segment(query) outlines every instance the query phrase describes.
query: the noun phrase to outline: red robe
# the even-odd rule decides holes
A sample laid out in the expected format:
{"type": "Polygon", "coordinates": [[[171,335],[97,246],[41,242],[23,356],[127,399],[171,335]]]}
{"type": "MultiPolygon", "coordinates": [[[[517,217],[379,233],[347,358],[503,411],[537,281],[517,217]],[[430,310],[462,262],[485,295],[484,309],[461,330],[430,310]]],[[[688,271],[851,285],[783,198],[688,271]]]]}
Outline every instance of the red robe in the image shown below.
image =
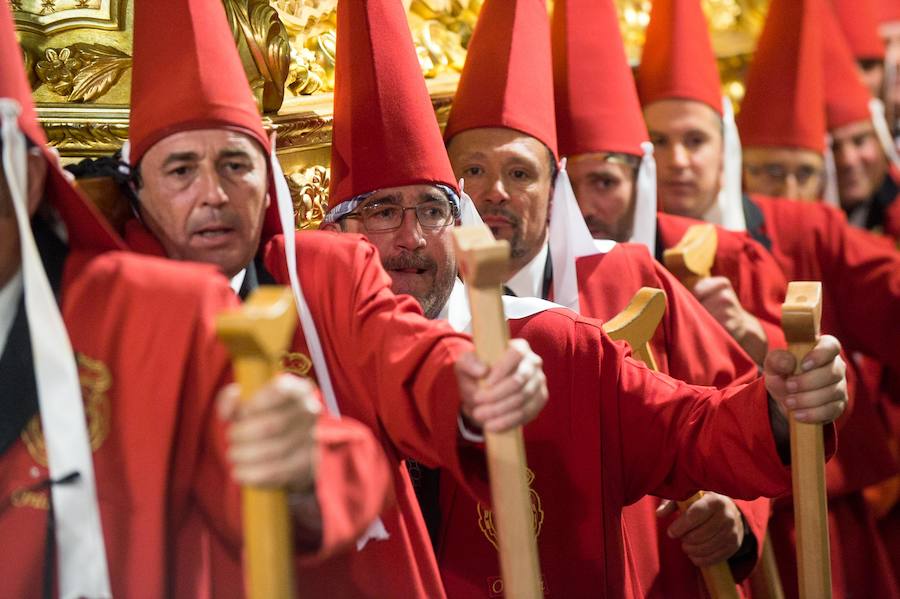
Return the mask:
{"type": "MultiPolygon", "coordinates": [[[[772,242],[772,253],[790,280],[817,280],[823,283],[823,311],[822,330],[839,338],[848,352],[860,351],[895,370],[900,364],[897,341],[900,337],[900,256],[883,242],[865,231],[849,226],[842,211],[820,204],[809,204],[752,195],[751,200],[763,213],[763,221],[756,233],[767,236],[772,242]]],[[[878,412],[878,395],[862,382],[856,361],[851,359],[848,364],[848,377],[853,395],[852,411],[843,417],[840,432],[841,450],[827,468],[834,590],[834,597],[861,596],[900,597],[883,545],[876,532],[872,515],[861,495],[862,489],[896,474],[900,467],[890,450],[883,422],[878,412]]],[[[796,597],[796,576],[793,542],[793,519],[791,499],[775,503],[772,537],[786,593],[796,597]]]]}
{"type": "MultiPolygon", "coordinates": [[[[651,344],[660,371],[691,384],[721,387],[752,382],[759,374],[754,362],[698,302],[641,244],[618,243],[609,253],[580,258],[576,264],[579,283],[579,305],[584,316],[607,321],[625,308],[635,292],[643,286],[663,289],[667,298],[667,308],[651,344]]],[[[660,499],[648,496],[624,509],[625,526],[631,540],[637,576],[645,597],[673,598],[698,598],[703,583],[701,573],[690,561],[678,542],[669,538],[666,531],[676,516],[660,519],[655,514],[660,499]]],[[[734,576],[740,580],[749,574],[759,557],[769,517],[770,505],[768,498],[736,502],[758,542],[755,554],[734,564],[734,576]]]]}
{"type": "MultiPolygon", "coordinates": [[[[117,597],[190,598],[209,596],[215,570],[235,567],[241,544],[239,490],[231,481],[225,457],[224,425],[215,414],[214,396],[230,378],[230,359],[215,335],[214,318],[220,310],[234,307],[236,300],[225,280],[207,267],[186,265],[118,252],[91,259],[76,253],[69,254],[62,286],[62,311],[78,361],[94,453],[94,466],[113,595],[117,597]],[[211,552],[211,546],[229,549],[211,552]]],[[[381,510],[388,486],[387,463],[372,436],[360,423],[323,416],[318,426],[319,464],[316,492],[323,519],[323,543],[314,559],[322,559],[351,543],[381,510]]],[[[49,495],[46,490],[22,491],[48,477],[37,415],[1,457],[0,498],[10,502],[0,514],[0,543],[5,549],[0,565],[0,596],[22,599],[41,597],[49,495]]],[[[240,577],[235,585],[216,597],[243,597],[240,577]]]]}
{"type": "MultiPolygon", "coordinates": [[[[767,399],[762,380],[721,391],[706,387],[692,387],[650,370],[626,356],[627,350],[604,335],[599,321],[582,318],[567,310],[555,309],[510,322],[512,336],[524,338],[543,359],[551,398],[539,417],[524,428],[529,468],[534,474],[531,486],[546,597],[642,597],[638,583],[626,573],[629,537],[623,537],[621,508],[651,493],[683,500],[701,487],[745,499],[783,494],[790,485],[789,470],[781,464],[771,435],[767,399]]],[[[453,598],[499,597],[502,590],[491,517],[447,475],[441,481],[442,522],[438,556],[448,595],[453,598]]]]}
{"type": "MultiPolygon", "coordinates": [[[[391,280],[382,267],[376,249],[359,235],[315,231],[296,233],[298,274],[323,346],[341,412],[371,427],[390,461],[395,502],[379,514],[391,538],[383,541],[370,541],[363,550],[349,552],[323,563],[308,576],[300,576],[302,588],[309,596],[436,598],[444,595],[427,531],[403,459],[412,458],[428,467],[443,467],[480,498],[489,499],[486,468],[482,449],[462,440],[458,427],[460,400],[453,365],[458,356],[473,349],[469,336],[456,333],[446,324],[425,319],[417,302],[409,296],[395,296],[391,291],[391,280]]],[[[267,271],[281,284],[289,284],[282,236],[275,236],[259,250],[267,271]]],[[[145,230],[132,223],[126,228],[129,246],[160,254],[162,250],[145,230]]],[[[291,349],[305,361],[309,353],[299,328],[291,349]]]]}
{"type": "MultiPolygon", "coordinates": [[[[744,233],[729,231],[717,226],[718,241],[712,275],[729,279],[742,306],[758,319],[767,336],[770,349],[783,348],[786,344],[781,326],[781,305],[785,298],[787,282],[778,264],[764,247],[744,233]]],[[[661,245],[658,249],[659,253],[678,244],[690,226],[703,222],[660,212],[657,216],[658,235],[661,245]]]]}

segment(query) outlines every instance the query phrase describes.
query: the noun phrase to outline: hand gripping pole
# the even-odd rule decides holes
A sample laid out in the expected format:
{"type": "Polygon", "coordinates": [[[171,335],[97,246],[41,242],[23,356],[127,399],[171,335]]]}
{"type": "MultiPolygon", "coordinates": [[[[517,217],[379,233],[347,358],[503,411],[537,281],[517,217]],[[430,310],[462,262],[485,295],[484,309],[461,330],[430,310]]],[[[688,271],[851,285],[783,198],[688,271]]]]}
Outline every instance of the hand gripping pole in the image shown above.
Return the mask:
{"type": "MultiPolygon", "coordinates": [[[[506,597],[518,599],[532,599],[543,597],[533,516],[527,480],[525,451],[521,426],[502,433],[485,433],[487,456],[493,507],[496,523],[501,569],[506,597]]],[[[496,241],[486,226],[458,227],[453,233],[461,273],[466,284],[471,307],[473,336],[478,357],[489,366],[497,362],[506,351],[509,334],[501,299],[501,288],[506,276],[510,252],[507,241],[496,241]]]]}
{"type": "MultiPolygon", "coordinates": [[[[257,289],[239,310],[221,314],[217,321],[218,334],[231,353],[236,379],[241,388],[242,401],[248,400],[278,372],[281,358],[295,332],[297,319],[291,292],[288,287],[264,286],[257,289]]],[[[292,529],[285,489],[262,488],[243,486],[242,491],[242,511],[245,548],[245,580],[249,599],[289,599],[294,596],[292,529]]]]}

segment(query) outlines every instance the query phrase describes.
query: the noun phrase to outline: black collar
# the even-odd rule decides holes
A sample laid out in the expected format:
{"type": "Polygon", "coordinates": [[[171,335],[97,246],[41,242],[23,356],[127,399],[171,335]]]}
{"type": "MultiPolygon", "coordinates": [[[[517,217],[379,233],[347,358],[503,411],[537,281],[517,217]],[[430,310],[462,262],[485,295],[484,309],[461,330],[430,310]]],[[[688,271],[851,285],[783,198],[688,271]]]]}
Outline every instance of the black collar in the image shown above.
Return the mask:
{"type": "MultiPolygon", "coordinates": [[[[15,441],[26,424],[39,411],[29,328],[23,295],[19,300],[15,318],[5,347],[0,359],[0,430],[0,454],[6,451],[15,441]]],[[[41,258],[51,286],[59,302],[62,276],[68,249],[43,219],[35,218],[32,224],[32,229],[41,258]]]]}

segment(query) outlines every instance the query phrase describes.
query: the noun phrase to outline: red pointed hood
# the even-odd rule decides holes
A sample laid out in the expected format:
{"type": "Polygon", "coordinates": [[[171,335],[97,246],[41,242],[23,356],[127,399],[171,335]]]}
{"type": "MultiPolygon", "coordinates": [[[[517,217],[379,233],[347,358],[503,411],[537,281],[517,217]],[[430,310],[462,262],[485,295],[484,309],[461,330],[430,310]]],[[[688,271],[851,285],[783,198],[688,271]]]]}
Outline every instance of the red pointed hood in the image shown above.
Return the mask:
{"type": "Polygon", "coordinates": [[[555,0],[552,31],[556,123],[560,154],[567,156],[597,152],[614,152],[642,156],[641,143],[649,139],[634,81],[625,52],[616,9],[612,0],[555,0]]]}
{"type": "Polygon", "coordinates": [[[876,0],[877,2],[876,12],[879,23],[883,24],[896,21],[900,21],[900,0],[876,0]]]}
{"type": "Polygon", "coordinates": [[[221,0],[139,0],[135,5],[133,41],[134,55],[131,94],[130,139],[131,147],[130,160],[133,165],[138,164],[146,151],[163,138],[180,131],[208,128],[234,128],[256,139],[268,154],[270,150],[268,139],[263,129],[259,112],[241,63],[221,0]]]}
{"type": "Polygon", "coordinates": [[[698,101],[708,105],[722,115],[722,92],[716,59],[712,47],[706,19],[699,0],[654,0],[646,33],[646,39],[637,76],[638,91],[643,106],[665,99],[685,99],[698,101]]]}
{"type": "Polygon", "coordinates": [[[83,197],[67,180],[59,167],[57,158],[49,151],[45,134],[38,121],[22,59],[22,52],[17,40],[9,3],[2,2],[0,8],[0,55],[3,59],[0,63],[0,98],[14,99],[21,107],[21,113],[18,119],[19,128],[29,139],[43,151],[48,163],[48,171],[45,186],[45,196],[57,210],[66,225],[69,245],[74,248],[98,251],[122,249],[124,244],[90,202],[83,197]]]}
{"type": "Polygon", "coordinates": [[[744,147],[785,147],[807,149],[818,152],[824,152],[825,130],[822,16],[824,12],[821,0],[772,0],[767,19],[746,79],[746,92],[737,121],[744,147]]]}
{"type": "Polygon", "coordinates": [[[541,141],[557,156],[557,143],[553,93],[553,76],[549,24],[545,0],[486,0],[469,44],[467,58],[457,90],[444,137],[447,141],[459,132],[477,128],[504,127],[520,131],[541,141]]]}
{"type": "Polygon", "coordinates": [[[222,2],[218,0],[169,0],[165,2],[141,0],[135,3],[134,28],[134,58],[131,93],[132,98],[129,137],[131,145],[129,161],[136,166],[148,149],[165,137],[183,131],[212,128],[232,129],[248,135],[259,143],[269,161],[269,193],[272,200],[266,213],[261,240],[263,244],[274,235],[281,233],[276,196],[274,165],[271,160],[272,148],[241,62],[222,2]]]}
{"type": "Polygon", "coordinates": [[[360,194],[384,188],[424,183],[440,183],[456,190],[456,183],[417,57],[402,4],[397,0],[340,0],[337,11],[338,26],[331,173],[330,210],[360,194]]]}
{"type": "Polygon", "coordinates": [[[875,0],[831,0],[840,28],[847,40],[856,60],[883,60],[885,56],[885,47],[878,31],[878,13],[875,0]]]}
{"type": "Polygon", "coordinates": [[[824,63],[826,70],[824,81],[826,113],[826,126],[829,131],[855,122],[868,121],[871,117],[869,106],[871,94],[862,81],[850,47],[841,30],[835,14],[827,5],[823,11],[823,25],[824,63]]]}

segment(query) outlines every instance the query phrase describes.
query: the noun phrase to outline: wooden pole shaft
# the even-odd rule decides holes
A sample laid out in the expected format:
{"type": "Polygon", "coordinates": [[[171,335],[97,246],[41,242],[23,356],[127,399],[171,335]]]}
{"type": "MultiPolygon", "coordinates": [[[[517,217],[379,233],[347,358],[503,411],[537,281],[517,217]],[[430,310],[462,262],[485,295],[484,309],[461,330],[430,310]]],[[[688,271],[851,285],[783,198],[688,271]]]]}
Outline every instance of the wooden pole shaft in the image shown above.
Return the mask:
{"type": "Polygon", "coordinates": [[[761,562],[750,576],[751,596],[755,599],[785,599],[777,564],[769,533],[767,534],[764,543],[761,556],[761,562]]]}
{"type": "MultiPolygon", "coordinates": [[[[799,589],[800,599],[828,599],[832,596],[827,511],[823,426],[799,422],[792,413],[789,418],[790,425],[792,482],[799,589]]],[[[802,373],[801,364],[807,353],[815,347],[819,333],[822,307],[822,287],[820,282],[791,282],[788,287],[786,300],[782,308],[782,324],[788,344],[788,350],[796,360],[796,374],[802,373]]]]}
{"type": "MultiPolygon", "coordinates": [[[[705,585],[712,599],[739,599],[736,584],[727,561],[724,561],[713,565],[701,568],[701,572],[704,580],[705,585]]],[[[684,501],[677,502],[679,509],[685,510],[698,500],[703,497],[704,493],[700,491],[690,498],[684,501]]]]}
{"type": "MultiPolygon", "coordinates": [[[[246,554],[245,572],[247,576],[248,599],[289,599],[293,597],[294,587],[292,555],[292,529],[286,493],[283,489],[259,488],[245,485],[242,489],[242,512],[246,554]]],[[[240,384],[242,400],[247,400],[268,382],[273,374],[271,365],[265,357],[236,357],[234,363],[235,375],[240,384]]]]}
{"type": "MultiPolygon", "coordinates": [[[[535,599],[543,597],[534,522],[526,471],[526,458],[522,431],[520,427],[501,433],[486,433],[485,438],[494,516],[496,523],[498,543],[505,596],[510,598],[535,599]]],[[[491,366],[504,355],[508,339],[508,330],[503,312],[500,287],[475,287],[470,285],[468,289],[472,312],[473,335],[478,357],[491,366]]]]}
{"type": "MultiPolygon", "coordinates": [[[[279,370],[280,360],[296,329],[297,316],[291,291],[287,287],[260,286],[248,299],[239,310],[222,313],[217,318],[217,333],[231,353],[236,380],[240,387],[242,401],[249,401],[279,370]]],[[[242,513],[245,548],[244,565],[248,599],[291,599],[294,595],[292,524],[285,490],[244,486],[242,490],[242,513]]]]}
{"type": "MultiPolygon", "coordinates": [[[[804,599],[822,598],[826,599],[831,597],[830,547],[827,518],[827,500],[825,476],[825,458],[823,432],[823,426],[799,422],[791,415],[790,423],[792,479],[799,589],[799,598],[804,599]]],[[[813,348],[815,344],[790,344],[789,348],[799,364],[802,358],[813,348]]]]}

